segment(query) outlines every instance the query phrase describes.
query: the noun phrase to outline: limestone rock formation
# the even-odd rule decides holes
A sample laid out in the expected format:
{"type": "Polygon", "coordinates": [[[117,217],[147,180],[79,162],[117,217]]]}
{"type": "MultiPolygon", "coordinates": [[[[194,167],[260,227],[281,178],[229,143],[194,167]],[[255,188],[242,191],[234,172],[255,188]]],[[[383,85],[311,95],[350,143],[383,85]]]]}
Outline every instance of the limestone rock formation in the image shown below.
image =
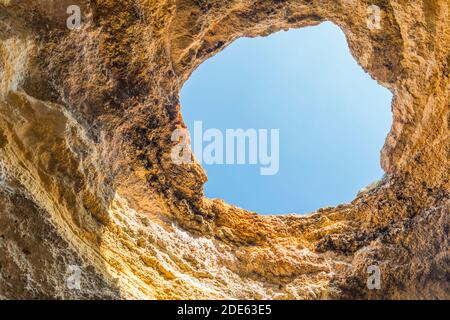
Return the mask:
{"type": "Polygon", "coordinates": [[[446,0],[43,0],[0,0],[0,298],[122,299],[217,298],[268,299],[398,299],[403,298],[450,299],[449,265],[450,157],[449,135],[450,7],[446,0]],[[393,93],[393,124],[380,157],[386,175],[379,184],[359,194],[353,202],[306,215],[262,216],[204,197],[202,189],[207,178],[199,163],[176,165],[170,159],[172,130],[185,126],[180,112],[178,91],[195,68],[239,37],[265,36],[280,30],[314,25],[331,20],[343,30],[354,58],[371,76],[393,93]],[[368,267],[376,265],[381,273],[381,289],[367,289],[368,267]],[[81,16],[80,28],[67,28],[68,6],[79,5],[81,16]],[[380,28],[368,28],[372,4],[380,8],[380,28]],[[68,286],[72,265],[81,269],[81,284],[77,287],[68,286]]]}

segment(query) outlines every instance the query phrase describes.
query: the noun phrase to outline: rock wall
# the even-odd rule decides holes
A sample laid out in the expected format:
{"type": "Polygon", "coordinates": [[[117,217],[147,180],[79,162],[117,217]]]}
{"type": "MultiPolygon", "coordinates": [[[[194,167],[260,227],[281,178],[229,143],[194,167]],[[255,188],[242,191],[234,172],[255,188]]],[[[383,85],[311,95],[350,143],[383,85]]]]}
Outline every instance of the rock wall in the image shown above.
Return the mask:
{"type": "Polygon", "coordinates": [[[450,156],[449,76],[450,60],[449,2],[445,0],[232,0],[0,0],[0,298],[139,299],[239,298],[244,299],[446,299],[450,298],[449,266],[450,156]],[[381,154],[381,163],[387,174],[377,186],[358,195],[354,202],[320,210],[309,215],[263,216],[203,197],[203,185],[207,178],[199,163],[176,165],[170,159],[173,129],[185,127],[179,108],[179,89],[197,66],[241,36],[265,36],[280,30],[316,25],[331,20],[343,30],[354,58],[371,76],[393,93],[393,125],[381,154]],[[79,5],[82,19],[80,29],[67,29],[68,6],[79,5]],[[381,270],[381,289],[368,290],[368,267],[374,265],[381,270]],[[381,28],[367,28],[371,4],[381,8],[381,28]],[[69,283],[73,265],[81,269],[81,284],[74,288],[69,283]]]}

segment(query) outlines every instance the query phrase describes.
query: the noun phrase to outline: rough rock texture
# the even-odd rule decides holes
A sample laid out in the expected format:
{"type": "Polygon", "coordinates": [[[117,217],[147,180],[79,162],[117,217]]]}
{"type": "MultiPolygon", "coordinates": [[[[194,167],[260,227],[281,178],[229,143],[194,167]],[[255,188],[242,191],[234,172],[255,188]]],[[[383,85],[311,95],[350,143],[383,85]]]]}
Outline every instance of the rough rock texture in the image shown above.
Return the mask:
{"type": "Polygon", "coordinates": [[[448,0],[135,0],[0,0],[0,298],[151,298],[252,298],[300,299],[357,298],[450,298],[449,261],[450,162],[449,129],[450,9],[448,0]],[[385,176],[377,186],[359,194],[352,203],[319,210],[311,215],[263,216],[230,206],[221,201],[203,198],[202,188],[207,176],[199,164],[175,165],[170,160],[172,130],[185,126],[180,111],[178,94],[182,85],[197,66],[239,37],[268,35],[279,30],[315,25],[330,20],[345,32],[352,54],[365,71],[393,93],[393,125],[381,155],[385,176]],[[80,30],[68,30],[66,8],[73,3],[81,6],[83,22],[80,30]],[[79,265],[83,269],[81,290],[66,287],[67,265],[79,265]],[[381,290],[368,290],[366,284],[369,265],[378,265],[381,271],[381,290]],[[373,4],[381,7],[381,29],[368,29],[368,6],[373,4]]]}

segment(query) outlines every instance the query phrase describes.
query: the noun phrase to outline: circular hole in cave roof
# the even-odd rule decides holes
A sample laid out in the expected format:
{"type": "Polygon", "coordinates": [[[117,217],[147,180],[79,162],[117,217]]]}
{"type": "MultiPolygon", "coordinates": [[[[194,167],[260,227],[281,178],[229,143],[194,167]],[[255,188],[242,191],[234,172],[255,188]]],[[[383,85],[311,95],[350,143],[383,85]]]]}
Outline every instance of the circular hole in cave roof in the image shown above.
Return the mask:
{"type": "MultiPolygon", "coordinates": [[[[225,141],[227,129],[268,129],[270,151],[270,129],[279,129],[279,169],[276,175],[261,175],[261,163],[249,164],[248,152],[245,164],[235,165],[202,163],[208,175],[208,181],[205,186],[205,196],[212,198],[221,198],[231,204],[263,214],[307,213],[322,207],[333,206],[353,200],[360,189],[382,178],[383,172],[380,166],[380,153],[392,121],[390,110],[392,94],[369,76],[357,63],[351,55],[343,32],[334,24],[327,22],[318,26],[280,32],[264,37],[239,39],[200,66],[185,83],[180,96],[183,116],[191,135],[191,142],[197,158],[202,158],[206,147],[216,138],[202,136],[209,129],[215,129],[214,133],[221,132],[225,141]],[[196,121],[201,121],[202,130],[194,131],[196,121]],[[200,142],[204,148],[194,148],[194,141],[200,142]]],[[[223,159],[226,164],[226,141],[223,142],[223,159]]],[[[257,142],[260,149],[262,140],[257,142]]]]}

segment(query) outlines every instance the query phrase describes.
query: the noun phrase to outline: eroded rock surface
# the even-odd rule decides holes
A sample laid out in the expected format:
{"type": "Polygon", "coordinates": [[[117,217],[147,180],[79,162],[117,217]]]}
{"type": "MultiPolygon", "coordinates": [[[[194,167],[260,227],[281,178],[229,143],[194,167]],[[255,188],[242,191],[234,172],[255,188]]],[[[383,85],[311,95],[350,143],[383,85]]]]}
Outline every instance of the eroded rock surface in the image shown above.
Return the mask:
{"type": "Polygon", "coordinates": [[[345,298],[450,298],[449,263],[450,160],[449,131],[450,8],[447,0],[303,0],[228,1],[218,0],[0,0],[0,298],[115,298],[119,299],[218,298],[310,299],[345,298]],[[344,31],[354,58],[373,78],[393,92],[393,125],[380,158],[387,175],[378,185],[359,194],[352,203],[319,210],[311,215],[261,216],[203,196],[202,188],[207,176],[199,164],[176,165],[170,159],[173,129],[184,127],[178,95],[182,85],[197,66],[239,37],[268,35],[279,30],[316,25],[330,20],[344,31]],[[68,6],[79,5],[82,15],[81,29],[69,30],[66,25],[68,6]],[[381,272],[381,290],[367,289],[368,266],[377,265],[381,272]],[[73,289],[66,284],[70,265],[80,266],[82,273],[81,287],[73,289]],[[369,5],[377,5],[381,10],[381,28],[368,28],[369,5]]]}

